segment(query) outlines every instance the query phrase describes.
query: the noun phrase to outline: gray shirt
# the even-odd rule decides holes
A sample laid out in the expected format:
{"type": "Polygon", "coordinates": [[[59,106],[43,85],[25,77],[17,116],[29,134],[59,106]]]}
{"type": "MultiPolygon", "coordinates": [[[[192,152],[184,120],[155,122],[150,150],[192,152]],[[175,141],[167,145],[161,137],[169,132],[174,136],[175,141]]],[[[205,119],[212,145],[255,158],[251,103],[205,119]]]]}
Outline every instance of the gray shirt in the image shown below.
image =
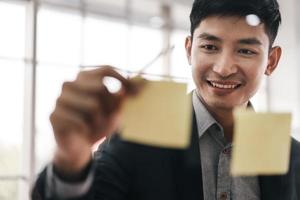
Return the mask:
{"type": "Polygon", "coordinates": [[[224,136],[224,132],[222,127],[210,114],[202,103],[195,90],[193,93],[193,105],[196,117],[199,137],[199,144],[201,160],[203,187],[204,199],[207,200],[260,200],[260,191],[258,179],[256,176],[252,177],[232,177],[230,174],[230,163],[232,144],[227,142],[224,136]]]}

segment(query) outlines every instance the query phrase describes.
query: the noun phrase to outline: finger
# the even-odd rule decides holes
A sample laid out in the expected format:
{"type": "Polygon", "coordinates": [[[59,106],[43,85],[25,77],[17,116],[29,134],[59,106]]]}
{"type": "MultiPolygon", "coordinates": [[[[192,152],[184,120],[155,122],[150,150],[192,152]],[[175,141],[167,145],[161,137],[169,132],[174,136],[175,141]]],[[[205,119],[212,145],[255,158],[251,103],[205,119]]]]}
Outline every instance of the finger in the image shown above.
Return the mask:
{"type": "Polygon", "coordinates": [[[63,89],[61,96],[57,99],[57,105],[61,105],[82,113],[87,117],[86,120],[92,120],[95,114],[102,114],[106,116],[110,115],[110,113],[114,112],[119,109],[124,97],[116,94],[111,94],[105,86],[102,87],[102,90],[100,90],[96,93],[86,92],[88,91],[82,91],[82,88],[77,87],[72,83],[65,83],[63,89]]]}
{"type": "Polygon", "coordinates": [[[78,113],[66,108],[62,107],[56,107],[55,111],[50,115],[50,119],[55,135],[55,137],[58,143],[64,143],[66,138],[67,138],[69,133],[74,133],[86,135],[89,134],[90,130],[84,119],[78,113]]]}
{"type": "Polygon", "coordinates": [[[119,111],[125,99],[124,96],[121,96],[116,94],[112,94],[108,92],[103,91],[103,93],[106,93],[106,95],[103,95],[100,100],[102,108],[102,109],[104,116],[108,117],[109,116],[113,113],[119,111]]]}
{"type": "Polygon", "coordinates": [[[111,135],[112,134],[116,132],[116,131],[119,127],[121,123],[121,115],[119,111],[112,113],[109,117],[103,118],[105,119],[97,118],[99,119],[98,123],[96,122],[97,125],[99,125],[98,127],[96,126],[95,130],[99,130],[95,132],[91,138],[91,141],[95,141],[95,142],[99,140],[99,134],[102,134],[106,136],[106,137],[111,135]],[[102,123],[106,125],[101,127],[100,126],[101,122],[102,123]]]}
{"type": "Polygon", "coordinates": [[[128,93],[132,96],[138,95],[143,90],[147,83],[147,81],[141,77],[135,77],[130,79],[129,79],[131,87],[128,91],[128,93]]]}
{"type": "Polygon", "coordinates": [[[68,139],[71,134],[77,134],[89,141],[90,145],[102,138],[109,134],[114,130],[112,124],[115,124],[110,116],[106,116],[102,114],[98,113],[92,116],[93,117],[89,116],[85,113],[79,112],[66,106],[62,105],[57,105],[54,112],[51,114],[50,119],[55,133],[55,137],[58,143],[64,145],[62,144],[67,144],[68,139]]]}
{"type": "Polygon", "coordinates": [[[98,92],[92,92],[80,89],[80,88],[75,85],[76,84],[66,82],[63,86],[62,92],[60,96],[57,100],[57,105],[64,105],[71,108],[75,108],[73,109],[88,113],[94,113],[100,110],[99,96],[101,90],[98,90],[98,92]]]}
{"type": "Polygon", "coordinates": [[[124,88],[126,92],[126,90],[131,88],[132,86],[132,82],[131,82],[126,78],[116,71],[114,69],[112,66],[104,65],[106,66],[99,66],[99,68],[92,70],[84,71],[80,72],[76,80],[80,82],[83,81],[85,81],[93,79],[99,79],[102,85],[103,83],[103,78],[106,77],[111,77],[116,79],[121,82],[122,88],[124,88]]]}

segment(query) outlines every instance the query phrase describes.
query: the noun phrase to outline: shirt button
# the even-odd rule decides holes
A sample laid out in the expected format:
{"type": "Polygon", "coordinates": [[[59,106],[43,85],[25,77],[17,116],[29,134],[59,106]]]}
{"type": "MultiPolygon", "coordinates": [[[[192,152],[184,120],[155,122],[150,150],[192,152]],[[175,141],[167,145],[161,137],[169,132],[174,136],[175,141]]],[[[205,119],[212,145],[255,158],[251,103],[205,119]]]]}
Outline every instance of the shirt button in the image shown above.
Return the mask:
{"type": "Polygon", "coordinates": [[[224,154],[229,154],[231,152],[230,149],[226,148],[228,149],[225,149],[221,152],[224,154]]]}
{"type": "Polygon", "coordinates": [[[226,192],[222,192],[220,195],[220,200],[226,200],[227,198],[228,197],[226,192]]]}

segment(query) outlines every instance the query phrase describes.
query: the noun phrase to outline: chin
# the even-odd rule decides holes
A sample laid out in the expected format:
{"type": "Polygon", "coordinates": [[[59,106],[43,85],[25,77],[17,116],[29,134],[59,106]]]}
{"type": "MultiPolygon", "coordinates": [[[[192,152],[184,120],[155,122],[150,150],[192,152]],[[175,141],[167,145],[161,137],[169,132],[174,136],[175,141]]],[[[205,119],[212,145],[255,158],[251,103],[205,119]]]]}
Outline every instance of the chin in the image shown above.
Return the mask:
{"type": "Polygon", "coordinates": [[[212,109],[229,110],[233,110],[233,109],[242,105],[244,105],[243,101],[237,101],[237,99],[235,98],[216,97],[211,97],[203,96],[202,99],[206,105],[212,109]]]}
{"type": "Polygon", "coordinates": [[[212,101],[214,102],[210,102],[208,103],[210,107],[222,110],[232,110],[236,107],[239,106],[231,102],[217,101],[212,101]]]}

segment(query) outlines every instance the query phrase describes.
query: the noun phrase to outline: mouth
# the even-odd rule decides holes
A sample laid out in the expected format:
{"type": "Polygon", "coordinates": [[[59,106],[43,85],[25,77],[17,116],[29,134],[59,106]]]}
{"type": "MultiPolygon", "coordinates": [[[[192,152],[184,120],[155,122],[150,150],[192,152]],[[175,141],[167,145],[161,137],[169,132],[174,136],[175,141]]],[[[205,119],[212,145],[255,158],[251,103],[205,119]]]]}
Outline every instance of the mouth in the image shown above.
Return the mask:
{"type": "Polygon", "coordinates": [[[242,84],[238,82],[230,81],[219,81],[211,80],[207,80],[208,85],[209,85],[214,88],[226,90],[233,90],[238,88],[241,87],[242,84]]]}

